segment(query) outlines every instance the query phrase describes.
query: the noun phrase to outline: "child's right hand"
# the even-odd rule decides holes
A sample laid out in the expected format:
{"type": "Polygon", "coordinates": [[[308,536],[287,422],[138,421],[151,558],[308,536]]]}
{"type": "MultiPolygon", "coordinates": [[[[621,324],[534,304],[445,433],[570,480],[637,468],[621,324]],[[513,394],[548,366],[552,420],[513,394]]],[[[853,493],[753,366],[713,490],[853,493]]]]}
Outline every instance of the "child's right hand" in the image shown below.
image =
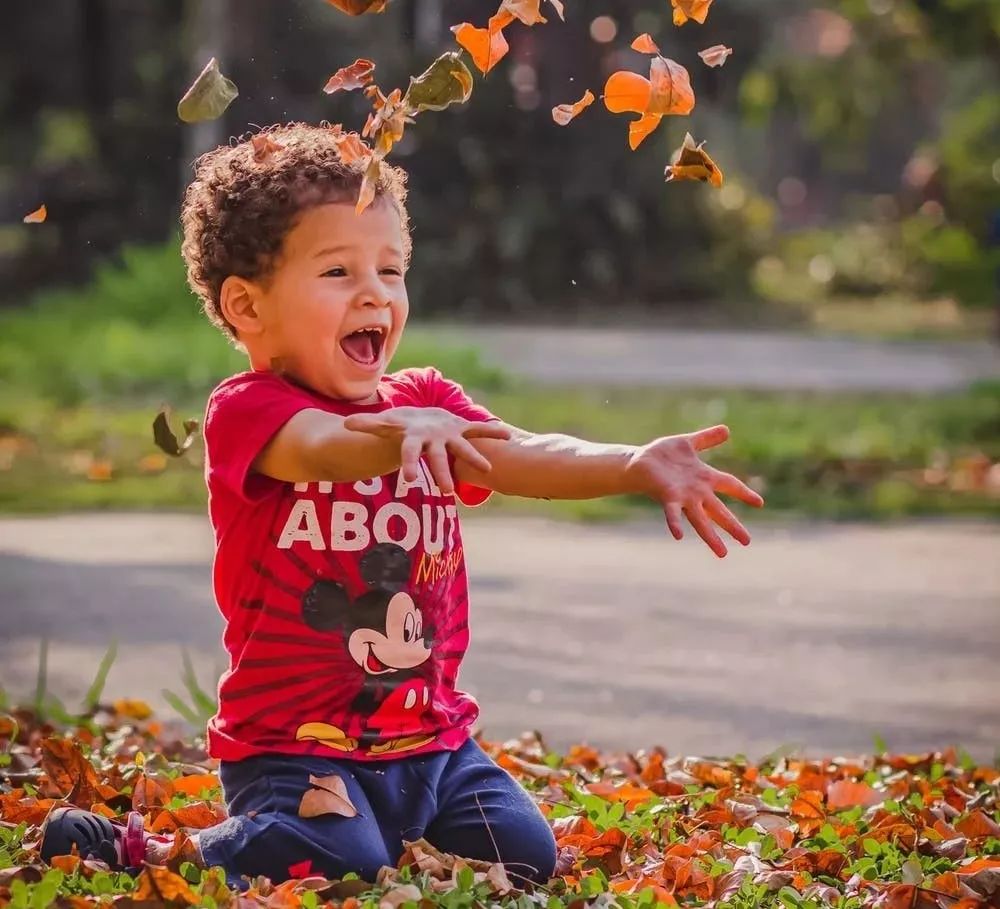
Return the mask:
{"type": "Polygon", "coordinates": [[[445,495],[454,493],[454,482],[449,465],[448,452],[464,460],[477,470],[487,472],[491,469],[490,462],[467,441],[472,438],[489,438],[505,440],[510,438],[510,430],[498,421],[482,422],[468,421],[440,408],[426,407],[398,407],[378,413],[354,414],[344,419],[344,427],[351,431],[364,432],[384,438],[399,439],[402,475],[409,483],[417,479],[419,459],[424,456],[435,482],[445,495]]]}

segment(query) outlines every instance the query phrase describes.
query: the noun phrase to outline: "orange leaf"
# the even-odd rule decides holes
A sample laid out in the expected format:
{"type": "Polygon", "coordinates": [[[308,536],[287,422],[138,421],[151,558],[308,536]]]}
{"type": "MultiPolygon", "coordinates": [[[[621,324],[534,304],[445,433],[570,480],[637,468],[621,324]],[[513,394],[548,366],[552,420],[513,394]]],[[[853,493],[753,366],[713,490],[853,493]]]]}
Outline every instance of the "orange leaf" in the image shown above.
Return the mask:
{"type": "Polygon", "coordinates": [[[184,905],[197,905],[201,901],[184,878],[164,867],[147,864],[137,880],[137,885],[132,897],[135,901],[150,901],[162,904],[175,902],[184,905]]]}
{"type": "Polygon", "coordinates": [[[889,884],[878,901],[879,909],[911,909],[915,906],[918,888],[911,884],[889,884]]]}
{"type": "Polygon", "coordinates": [[[1000,836],[1000,826],[981,810],[977,809],[964,818],[954,824],[955,828],[962,834],[970,839],[988,836],[1000,836]]]}
{"type": "Polygon", "coordinates": [[[695,105],[695,97],[691,86],[688,71],[681,65],[660,55],[651,60],[650,75],[651,94],[648,109],[644,112],[663,114],[681,115],[688,114],[695,105]]]}
{"type": "MultiPolygon", "coordinates": [[[[682,147],[674,154],[671,164],[666,167],[665,174],[667,182],[681,180],[697,180],[710,183],[717,188],[723,185],[723,173],[702,148],[702,144],[695,145],[690,133],[687,133],[682,147]]],[[[792,813],[795,817],[795,804],[804,803],[807,796],[815,796],[820,803],[823,795],[816,790],[806,790],[793,802],[792,813]]]]}
{"type": "MultiPolygon", "coordinates": [[[[803,836],[808,836],[814,831],[820,828],[825,821],[825,813],[822,802],[823,798],[822,793],[812,790],[801,792],[798,797],[794,799],[790,807],[790,816],[798,825],[803,836]]],[[[689,133],[686,139],[690,138],[689,133]]]]}
{"type": "Polygon", "coordinates": [[[566,103],[558,105],[552,109],[552,115],[553,119],[558,125],[565,126],[577,116],[584,109],[592,104],[595,98],[592,92],[588,89],[579,101],[571,104],[566,103]]]}
{"type": "Polygon", "coordinates": [[[254,162],[261,163],[268,159],[270,155],[284,148],[284,146],[274,141],[267,134],[259,134],[252,137],[251,141],[253,152],[254,162]]]}
{"type": "Polygon", "coordinates": [[[349,91],[364,87],[372,81],[375,65],[373,61],[363,58],[359,58],[351,65],[338,69],[329,79],[323,89],[324,93],[331,94],[340,90],[349,91]]]}
{"type": "Polygon", "coordinates": [[[671,5],[673,9],[673,21],[676,26],[682,26],[690,19],[700,24],[704,23],[713,0],[671,0],[671,5]]]}
{"type": "Polygon", "coordinates": [[[23,223],[42,223],[46,220],[47,214],[47,209],[45,204],[41,204],[39,208],[24,216],[23,223]]]}
{"type": "Polygon", "coordinates": [[[662,120],[662,116],[658,114],[645,114],[640,119],[633,121],[629,124],[629,146],[633,151],[651,134],[656,130],[662,120]]]}
{"type": "Polygon", "coordinates": [[[299,805],[299,816],[307,818],[333,813],[347,817],[357,816],[357,810],[350,800],[345,783],[339,775],[332,774],[324,777],[309,776],[309,782],[313,787],[305,792],[299,805]]]}
{"type": "Polygon", "coordinates": [[[335,136],[334,141],[339,155],[345,164],[351,165],[366,159],[371,152],[357,133],[352,132],[342,135],[335,136]]]}
{"type": "Polygon", "coordinates": [[[367,13],[380,13],[384,11],[387,0],[327,0],[327,2],[349,15],[355,16],[367,13]]]}
{"type": "Polygon", "coordinates": [[[509,46],[502,30],[502,19],[495,16],[490,19],[490,28],[478,28],[466,22],[452,27],[457,43],[470,54],[476,67],[485,75],[508,53],[509,46]]]}
{"type": "Polygon", "coordinates": [[[638,52],[648,54],[659,54],[660,51],[656,43],[648,33],[643,33],[636,38],[631,44],[631,48],[638,52]]]}
{"type": "Polygon", "coordinates": [[[699,56],[709,67],[721,67],[733,52],[733,49],[720,44],[709,47],[699,52],[699,56]]]}
{"type": "Polygon", "coordinates": [[[709,785],[719,788],[732,785],[734,776],[733,772],[715,764],[704,761],[698,761],[687,767],[688,771],[699,780],[709,785]]]}
{"type": "MultiPolygon", "coordinates": [[[[505,13],[515,18],[527,26],[546,23],[548,21],[540,14],[540,0],[503,0],[498,13],[505,13]]],[[[509,23],[505,22],[503,27],[509,23]]]]}
{"type": "Polygon", "coordinates": [[[629,71],[617,71],[610,75],[605,85],[603,97],[606,108],[613,113],[631,112],[644,114],[649,106],[651,94],[651,84],[646,78],[637,73],[629,71]]]}
{"type": "Polygon", "coordinates": [[[88,810],[93,803],[104,801],[117,795],[117,791],[111,787],[99,782],[95,768],[73,740],[52,737],[41,741],[41,764],[49,780],[51,791],[46,794],[58,794],[73,804],[88,810]]]}
{"type": "Polygon", "coordinates": [[[956,873],[961,875],[970,874],[989,869],[1000,869],[1000,859],[978,858],[968,864],[960,866],[956,869],[956,873]]]}
{"type": "Polygon", "coordinates": [[[136,779],[133,790],[132,807],[134,811],[144,811],[149,808],[161,808],[173,796],[173,789],[172,782],[167,779],[160,780],[148,775],[144,774],[136,779]]]}
{"type": "Polygon", "coordinates": [[[202,791],[220,788],[221,784],[217,775],[212,773],[190,775],[176,778],[172,782],[174,792],[198,797],[202,791]]]}
{"type": "Polygon", "coordinates": [[[356,204],[356,213],[360,214],[371,204],[375,197],[377,183],[380,172],[380,159],[372,154],[365,172],[359,191],[359,197],[356,204]]]}
{"type": "Polygon", "coordinates": [[[866,783],[846,780],[840,780],[830,784],[827,793],[827,803],[829,810],[834,811],[858,806],[867,807],[883,802],[885,798],[884,794],[878,792],[866,783]]]}

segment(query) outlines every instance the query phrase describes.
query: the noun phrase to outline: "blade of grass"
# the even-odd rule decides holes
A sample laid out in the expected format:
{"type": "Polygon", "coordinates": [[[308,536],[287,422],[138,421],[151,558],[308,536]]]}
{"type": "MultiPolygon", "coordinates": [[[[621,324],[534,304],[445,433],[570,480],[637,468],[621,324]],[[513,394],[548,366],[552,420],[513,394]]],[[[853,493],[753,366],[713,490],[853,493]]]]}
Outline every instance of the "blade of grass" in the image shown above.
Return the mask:
{"type": "Polygon", "coordinates": [[[189,653],[185,649],[183,653],[184,669],[184,684],[191,698],[194,705],[206,718],[210,718],[217,710],[217,701],[201,688],[198,682],[189,653]]]}
{"type": "Polygon", "coordinates": [[[175,693],[166,689],[162,689],[161,692],[164,698],[171,707],[184,719],[193,726],[197,728],[201,726],[201,718],[175,693]]]}
{"type": "Polygon", "coordinates": [[[95,676],[85,696],[83,704],[83,711],[93,711],[99,702],[104,689],[109,671],[117,656],[117,640],[113,640],[100,663],[95,676]]]}
{"type": "Polygon", "coordinates": [[[38,669],[36,679],[36,686],[33,705],[35,713],[40,716],[43,714],[47,683],[47,672],[48,640],[46,636],[41,639],[40,647],[38,669]]]}

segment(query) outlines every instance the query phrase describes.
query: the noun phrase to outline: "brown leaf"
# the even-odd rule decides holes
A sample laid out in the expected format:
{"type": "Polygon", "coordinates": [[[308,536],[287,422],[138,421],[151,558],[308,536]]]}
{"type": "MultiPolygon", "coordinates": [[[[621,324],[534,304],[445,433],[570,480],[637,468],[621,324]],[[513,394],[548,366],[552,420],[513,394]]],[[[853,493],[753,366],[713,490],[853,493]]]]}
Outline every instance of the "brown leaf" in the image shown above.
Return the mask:
{"type": "MultiPolygon", "coordinates": [[[[525,25],[530,26],[548,22],[540,13],[540,0],[503,0],[499,12],[505,11],[525,25]]],[[[559,18],[563,18],[561,12],[559,18]]]]}
{"type": "Polygon", "coordinates": [[[334,141],[339,155],[345,164],[350,165],[367,159],[371,152],[358,134],[354,132],[335,136],[334,141]]]}
{"type": "Polygon", "coordinates": [[[221,73],[216,58],[212,57],[205,67],[178,103],[177,112],[180,119],[185,122],[193,123],[218,119],[238,95],[238,90],[235,84],[221,73]]]}
{"type": "Polygon", "coordinates": [[[184,442],[179,442],[170,427],[168,421],[168,410],[161,410],[154,419],[153,428],[153,436],[155,444],[165,453],[174,457],[180,457],[192,444],[200,425],[197,420],[186,420],[182,423],[185,434],[184,442]]]}
{"type": "Polygon", "coordinates": [[[733,49],[720,44],[709,47],[699,52],[699,56],[709,67],[721,67],[733,52],[733,49]]]}
{"type": "Polygon", "coordinates": [[[380,13],[384,11],[387,0],[327,0],[327,2],[349,15],[356,16],[368,13],[380,13]]]}
{"type": "Polygon", "coordinates": [[[593,94],[588,88],[581,99],[574,103],[566,103],[558,105],[552,109],[552,116],[554,121],[559,125],[563,126],[567,125],[587,107],[591,105],[595,99],[593,94]]]}
{"type": "Polygon", "coordinates": [[[322,778],[310,774],[309,781],[313,787],[305,792],[299,806],[299,816],[304,818],[315,817],[331,813],[353,818],[359,813],[350,800],[345,783],[340,776],[333,774],[322,778]]]}
{"type": "Polygon", "coordinates": [[[651,86],[649,105],[645,112],[667,115],[687,115],[695,106],[695,98],[690,82],[688,71],[681,65],[672,60],[657,55],[651,62],[649,82],[651,86]]]}
{"type": "Polygon", "coordinates": [[[117,795],[114,789],[99,782],[95,768],[73,740],[52,737],[41,741],[41,765],[49,780],[51,794],[57,794],[74,805],[89,810],[93,803],[104,801],[117,795]]]}
{"type": "Polygon", "coordinates": [[[165,867],[147,864],[138,878],[132,898],[137,901],[155,901],[192,906],[200,904],[200,900],[183,877],[165,867]]]}
{"type": "Polygon", "coordinates": [[[959,832],[970,839],[989,836],[995,837],[1000,836],[1000,826],[981,810],[977,809],[958,821],[954,825],[959,832]]]}
{"type": "Polygon", "coordinates": [[[364,87],[372,82],[375,65],[373,61],[363,58],[358,58],[353,64],[339,69],[330,77],[323,89],[324,93],[331,94],[339,90],[349,91],[364,87]]]}
{"type": "Polygon", "coordinates": [[[690,19],[700,24],[704,23],[713,0],[671,0],[671,5],[673,9],[673,21],[676,26],[682,26],[690,19]]]}
{"type": "Polygon", "coordinates": [[[283,145],[271,139],[267,133],[261,133],[252,137],[251,142],[253,151],[253,155],[255,162],[260,163],[264,162],[273,154],[283,149],[283,145]]]}
{"type": "Polygon", "coordinates": [[[830,784],[826,795],[828,809],[832,811],[858,806],[868,807],[885,801],[885,795],[875,790],[866,783],[847,780],[839,780],[830,784]]]}
{"type": "MultiPolygon", "coordinates": [[[[709,183],[717,188],[722,186],[723,176],[721,170],[702,148],[702,144],[695,145],[690,133],[687,133],[682,147],[674,154],[671,164],[667,165],[665,172],[667,182],[682,180],[697,180],[709,183]]],[[[801,796],[816,795],[822,798],[820,793],[806,791],[801,796]]],[[[793,803],[793,816],[795,806],[793,803]]]]}
{"type": "Polygon", "coordinates": [[[639,53],[660,55],[660,50],[651,36],[647,33],[643,33],[634,39],[630,47],[639,53]]]}
{"type": "Polygon", "coordinates": [[[23,223],[43,223],[47,217],[47,209],[45,204],[42,204],[35,210],[24,216],[23,223]]]}
{"type": "Polygon", "coordinates": [[[374,200],[376,193],[377,183],[380,173],[380,160],[377,156],[372,155],[365,171],[359,192],[359,196],[356,205],[356,213],[361,214],[374,200]]]}

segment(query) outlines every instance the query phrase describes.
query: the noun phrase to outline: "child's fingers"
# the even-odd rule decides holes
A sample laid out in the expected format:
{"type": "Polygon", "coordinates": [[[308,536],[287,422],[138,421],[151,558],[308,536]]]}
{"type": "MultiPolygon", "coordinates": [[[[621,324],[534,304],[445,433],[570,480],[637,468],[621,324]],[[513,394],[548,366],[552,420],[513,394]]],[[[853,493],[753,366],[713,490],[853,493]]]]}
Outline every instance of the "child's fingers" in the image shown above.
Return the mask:
{"type": "Polygon", "coordinates": [[[716,523],[725,530],[738,542],[745,546],[750,544],[750,535],[744,526],[721,500],[713,496],[705,501],[704,506],[707,513],[716,523]]]}
{"type": "Polygon", "coordinates": [[[408,482],[414,482],[417,478],[420,458],[423,446],[422,440],[416,436],[405,436],[401,444],[401,471],[404,479],[408,482]]]}
{"type": "Polygon", "coordinates": [[[460,436],[447,443],[454,454],[456,458],[460,458],[478,471],[485,473],[491,471],[491,465],[487,458],[482,454],[468,441],[460,436]]]}
{"type": "Polygon", "coordinates": [[[668,502],[664,504],[663,508],[668,528],[675,539],[679,541],[683,539],[684,534],[682,522],[682,512],[680,504],[676,502],[668,502]]]}
{"type": "Polygon", "coordinates": [[[491,438],[503,440],[507,440],[511,438],[511,433],[510,429],[498,421],[490,421],[486,422],[473,422],[462,431],[462,435],[466,438],[491,438]]]}
{"type": "Polygon", "coordinates": [[[727,441],[730,436],[730,432],[727,426],[723,425],[718,425],[697,431],[688,435],[688,438],[695,449],[700,451],[720,445],[727,441]]]}
{"type": "Polygon", "coordinates": [[[738,478],[731,474],[713,469],[713,486],[715,490],[734,497],[753,507],[762,507],[765,501],[759,494],[738,478]]]}
{"type": "Polygon", "coordinates": [[[720,558],[724,558],[728,551],[721,538],[714,528],[700,503],[695,502],[684,507],[684,512],[692,526],[698,534],[714,553],[720,558]]]}
{"type": "Polygon", "coordinates": [[[373,434],[380,434],[390,427],[381,416],[374,414],[356,414],[348,416],[344,420],[344,427],[350,431],[365,432],[373,434]]]}
{"type": "Polygon", "coordinates": [[[446,449],[443,442],[437,441],[431,441],[428,445],[425,457],[433,478],[443,494],[447,495],[454,492],[454,485],[451,473],[446,449]]]}

